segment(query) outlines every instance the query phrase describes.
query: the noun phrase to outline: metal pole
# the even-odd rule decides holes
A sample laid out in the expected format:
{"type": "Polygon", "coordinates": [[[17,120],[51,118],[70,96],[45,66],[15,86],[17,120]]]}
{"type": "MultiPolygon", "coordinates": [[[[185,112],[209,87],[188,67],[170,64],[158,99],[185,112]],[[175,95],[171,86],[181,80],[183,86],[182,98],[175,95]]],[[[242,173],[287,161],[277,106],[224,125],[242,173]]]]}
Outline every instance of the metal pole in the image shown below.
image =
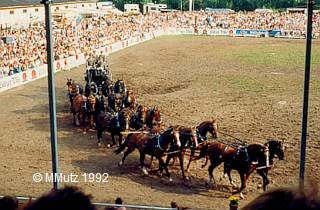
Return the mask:
{"type": "MultiPolygon", "coordinates": [[[[53,64],[53,55],[52,32],[51,10],[51,6],[52,0],[42,0],[41,3],[44,4],[45,10],[46,37],[47,45],[47,54],[48,76],[48,85],[49,99],[50,121],[51,146],[52,160],[52,169],[54,177],[59,174],[58,173],[58,162],[57,139],[57,131],[56,112],[55,89],[54,71],[53,64]]],[[[56,179],[57,178],[54,178],[53,183],[54,190],[59,188],[59,184],[56,179]]]]}
{"type": "Polygon", "coordinates": [[[308,0],[307,7],[307,27],[306,48],[305,73],[304,88],[303,109],[302,125],[300,155],[300,173],[299,180],[300,188],[304,189],[304,178],[305,166],[306,148],[306,144],[308,116],[308,111],[309,91],[310,71],[311,59],[311,55],[312,33],[312,21],[313,9],[314,1],[312,0],[308,0]]]}
{"type": "MultiPolygon", "coordinates": [[[[178,210],[175,208],[170,208],[154,206],[135,205],[131,205],[127,204],[122,205],[111,203],[102,203],[98,202],[96,203],[91,203],[96,206],[108,207],[106,206],[117,207],[124,207],[137,209],[147,209],[164,210],[178,210]]],[[[18,196],[16,197],[18,200],[27,201],[33,201],[38,199],[39,198],[28,197],[18,196]]],[[[4,197],[0,195],[0,199],[4,197]]]]}

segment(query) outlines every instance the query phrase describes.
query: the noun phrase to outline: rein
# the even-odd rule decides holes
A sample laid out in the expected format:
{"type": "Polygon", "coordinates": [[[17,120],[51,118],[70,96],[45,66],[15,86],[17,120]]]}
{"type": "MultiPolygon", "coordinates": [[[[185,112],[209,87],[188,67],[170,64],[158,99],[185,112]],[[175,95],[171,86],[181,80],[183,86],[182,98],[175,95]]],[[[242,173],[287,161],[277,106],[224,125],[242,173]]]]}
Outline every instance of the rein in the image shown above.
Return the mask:
{"type": "Polygon", "coordinates": [[[255,169],[258,170],[268,168],[266,169],[271,169],[271,166],[262,166],[255,169]]]}
{"type": "Polygon", "coordinates": [[[245,145],[246,143],[246,141],[240,139],[234,136],[221,131],[217,132],[220,133],[224,135],[232,138],[240,142],[240,143],[245,145]]]}
{"type": "Polygon", "coordinates": [[[177,151],[168,152],[163,153],[166,155],[175,154],[180,152],[180,150],[175,150],[177,151]]]}

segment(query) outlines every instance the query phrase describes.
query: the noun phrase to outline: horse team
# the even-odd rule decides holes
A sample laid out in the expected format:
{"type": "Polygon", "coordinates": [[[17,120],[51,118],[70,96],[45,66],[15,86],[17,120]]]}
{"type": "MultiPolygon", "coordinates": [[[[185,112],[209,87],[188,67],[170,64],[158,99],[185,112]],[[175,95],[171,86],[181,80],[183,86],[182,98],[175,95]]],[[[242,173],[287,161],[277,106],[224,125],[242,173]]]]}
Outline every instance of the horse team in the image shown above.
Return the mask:
{"type": "Polygon", "coordinates": [[[219,127],[216,119],[201,122],[198,126],[194,127],[177,126],[164,127],[161,121],[161,110],[156,106],[150,108],[146,106],[136,104],[136,99],[131,90],[127,91],[123,81],[119,79],[113,86],[111,81],[102,82],[107,85],[108,91],[104,91],[100,87],[97,93],[90,92],[84,95],[82,86],[71,79],[68,79],[67,83],[70,102],[70,109],[74,116],[73,120],[75,126],[83,126],[86,132],[89,128],[97,130],[98,145],[102,146],[103,132],[106,131],[111,134],[112,139],[112,143],[106,146],[111,147],[116,145],[120,146],[113,152],[119,154],[124,151],[123,159],[117,165],[122,166],[127,156],[136,149],[140,152],[140,164],[142,171],[146,176],[149,173],[144,163],[146,154],[157,158],[159,162],[159,167],[156,171],[162,176],[163,169],[171,182],[172,180],[168,168],[171,159],[179,161],[183,179],[188,179],[184,171],[190,172],[189,168],[192,161],[206,158],[203,168],[210,159],[210,164],[208,168],[209,176],[207,184],[215,183],[213,174],[213,170],[222,163],[224,163],[224,176],[228,176],[231,185],[236,187],[231,177],[231,170],[237,170],[240,176],[241,186],[233,194],[239,193],[242,198],[242,191],[246,188],[246,184],[250,174],[256,170],[263,180],[263,188],[265,191],[269,183],[268,172],[273,164],[274,158],[284,159],[285,148],[283,141],[270,140],[263,144],[252,144],[245,146],[233,144],[227,144],[219,141],[219,127]],[[190,151],[190,157],[186,170],[184,167],[184,157],[187,150],[190,151]],[[212,141],[208,140],[207,133],[211,133],[212,141]],[[115,136],[118,136],[118,143],[116,143],[115,136]],[[123,139],[124,132],[128,135],[123,139]],[[197,150],[199,155],[195,156],[197,150]]]}

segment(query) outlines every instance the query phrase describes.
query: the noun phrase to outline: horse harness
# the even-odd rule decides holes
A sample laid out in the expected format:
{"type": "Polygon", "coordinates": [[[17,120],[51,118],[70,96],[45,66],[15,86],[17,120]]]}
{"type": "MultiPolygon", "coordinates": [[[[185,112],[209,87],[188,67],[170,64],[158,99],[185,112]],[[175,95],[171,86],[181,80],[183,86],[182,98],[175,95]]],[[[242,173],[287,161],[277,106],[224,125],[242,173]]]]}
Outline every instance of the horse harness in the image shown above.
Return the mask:
{"type": "Polygon", "coordinates": [[[154,134],[156,135],[152,135],[150,140],[145,142],[143,145],[143,147],[149,147],[147,146],[151,147],[158,148],[162,151],[165,151],[165,149],[163,149],[161,145],[162,141],[161,134],[154,134]]]}
{"type": "MultiPolygon", "coordinates": [[[[195,147],[194,143],[191,138],[188,138],[187,143],[186,141],[185,147],[188,148],[188,147],[191,148],[195,148],[196,146],[195,147]]],[[[192,134],[190,133],[183,133],[179,132],[181,136],[182,135],[186,135],[192,137],[192,134]]],[[[198,132],[197,134],[197,139],[198,137],[198,132]]]]}
{"type": "MultiPolygon", "coordinates": [[[[224,146],[223,152],[222,152],[219,157],[220,159],[224,156],[223,155],[230,147],[236,149],[236,153],[232,156],[232,159],[236,159],[241,153],[244,153],[244,160],[242,161],[246,162],[250,162],[250,157],[248,153],[247,148],[246,146],[241,146],[233,144],[226,144],[225,148],[224,146]]],[[[252,164],[257,164],[257,162],[252,162],[252,164]]]]}
{"type": "MultiPolygon", "coordinates": [[[[233,145],[226,145],[222,154],[226,152],[229,147],[232,147],[237,149],[235,155],[234,153],[233,158],[234,160],[237,156],[238,158],[241,153],[244,153],[244,162],[249,163],[252,165],[257,166],[259,164],[259,160],[255,161],[251,161],[247,150],[247,146],[240,146],[232,144],[233,145]]],[[[265,149],[266,163],[266,165],[265,166],[261,166],[257,168],[254,168],[257,170],[267,168],[269,168],[269,150],[267,146],[265,149]]],[[[226,163],[226,165],[230,165],[232,163],[226,163]]],[[[222,158],[222,156],[221,154],[219,158],[222,158]]]]}
{"type": "Polygon", "coordinates": [[[115,116],[116,118],[115,117],[116,121],[116,126],[117,128],[121,128],[119,117],[119,112],[117,112],[115,116]]]}
{"type": "Polygon", "coordinates": [[[203,136],[201,135],[199,130],[197,129],[199,128],[196,128],[196,132],[197,136],[198,144],[202,144],[206,142],[208,141],[206,140],[208,140],[206,136],[203,136]]]}
{"type": "Polygon", "coordinates": [[[162,151],[167,155],[174,154],[180,152],[180,150],[172,151],[173,152],[168,152],[169,149],[170,151],[170,147],[169,147],[166,149],[162,148],[161,143],[162,145],[162,141],[161,134],[156,134],[151,137],[151,140],[144,143],[143,146],[144,147],[151,146],[149,147],[160,148],[158,149],[162,151]]]}
{"type": "MultiPolygon", "coordinates": [[[[245,146],[238,146],[237,149],[235,156],[235,157],[240,155],[241,152],[244,153],[244,162],[249,162],[250,160],[249,153],[248,155],[247,147],[245,146]]],[[[252,162],[252,164],[257,164],[256,162],[252,162]]]]}

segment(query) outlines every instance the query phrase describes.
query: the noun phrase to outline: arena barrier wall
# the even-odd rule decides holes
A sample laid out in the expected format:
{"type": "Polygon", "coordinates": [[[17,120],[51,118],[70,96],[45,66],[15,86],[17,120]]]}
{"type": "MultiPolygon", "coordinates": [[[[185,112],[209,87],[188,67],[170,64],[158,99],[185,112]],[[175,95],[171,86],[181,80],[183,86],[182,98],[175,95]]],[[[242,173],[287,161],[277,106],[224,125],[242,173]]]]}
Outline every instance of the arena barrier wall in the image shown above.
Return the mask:
{"type": "MultiPolygon", "coordinates": [[[[110,54],[134,45],[153,39],[160,36],[167,35],[202,35],[219,36],[262,37],[293,38],[303,38],[299,32],[294,32],[275,30],[253,30],[231,29],[211,29],[199,28],[195,30],[193,27],[185,28],[181,28],[169,27],[142,34],[125,40],[118,41],[112,44],[108,44],[100,48],[94,50],[98,54],[103,53],[110,54]]],[[[41,66],[33,68],[23,72],[6,77],[0,80],[0,92],[2,92],[10,89],[30,82],[47,76],[47,65],[41,65],[41,66]]],[[[86,60],[85,54],[81,53],[70,57],[61,59],[54,62],[54,71],[58,72],[62,70],[69,70],[78,66],[85,64],[86,60]]]]}

